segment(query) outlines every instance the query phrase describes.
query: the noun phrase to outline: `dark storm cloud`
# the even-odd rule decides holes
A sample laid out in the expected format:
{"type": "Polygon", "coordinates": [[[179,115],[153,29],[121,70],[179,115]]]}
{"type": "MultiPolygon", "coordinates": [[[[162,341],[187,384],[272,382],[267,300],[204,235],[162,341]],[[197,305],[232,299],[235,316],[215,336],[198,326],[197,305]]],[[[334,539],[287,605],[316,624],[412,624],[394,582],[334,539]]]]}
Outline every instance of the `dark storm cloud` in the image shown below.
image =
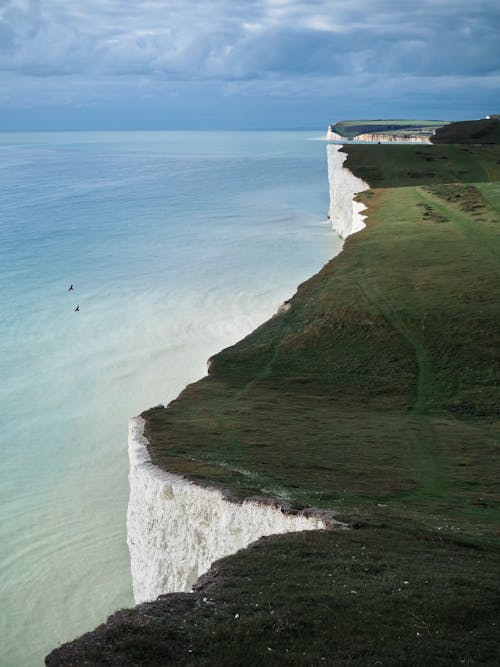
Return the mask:
{"type": "Polygon", "coordinates": [[[427,89],[437,89],[432,82],[438,78],[444,87],[471,84],[481,89],[495,87],[500,69],[500,11],[496,0],[416,0],[410,4],[388,0],[244,0],[138,0],[131,2],[112,0],[0,0],[0,103],[29,105],[30,91],[37,100],[42,80],[47,102],[97,104],[101,93],[122,99],[140,90],[144,95],[182,95],[193,86],[202,84],[205,95],[212,89],[225,96],[243,96],[251,84],[253,95],[306,97],[326,86],[342,85],[348,92],[375,80],[380,91],[391,91],[397,81],[402,87],[427,81],[427,89]]]}
{"type": "Polygon", "coordinates": [[[155,0],[139,0],[133,3],[97,0],[4,0],[0,5],[0,27],[2,38],[2,68],[21,73],[38,69],[59,72],[138,72],[142,73],[171,72],[186,78],[213,77],[224,79],[264,77],[269,74],[292,73],[324,74],[334,66],[349,74],[359,72],[361,55],[373,53],[372,59],[363,63],[364,69],[376,72],[434,73],[489,72],[499,67],[499,12],[497,3],[481,0],[475,2],[443,1],[404,3],[378,0],[342,2],[298,2],[291,0],[258,0],[236,3],[225,0],[199,0],[195,2],[155,0]]]}

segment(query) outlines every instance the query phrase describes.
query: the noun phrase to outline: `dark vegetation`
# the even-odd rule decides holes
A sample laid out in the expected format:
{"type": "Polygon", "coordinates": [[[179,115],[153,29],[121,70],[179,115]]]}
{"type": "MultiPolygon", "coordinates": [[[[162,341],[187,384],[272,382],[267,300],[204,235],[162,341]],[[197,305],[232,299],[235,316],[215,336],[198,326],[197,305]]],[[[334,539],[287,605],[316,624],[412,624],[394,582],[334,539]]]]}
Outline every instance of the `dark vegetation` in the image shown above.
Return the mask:
{"type": "Polygon", "coordinates": [[[500,514],[499,510],[500,342],[500,146],[358,146],[349,146],[347,166],[374,188],[360,196],[368,206],[367,229],[347,240],[344,251],[299,288],[288,311],[280,313],[236,345],[214,356],[209,377],[186,388],[167,408],[158,407],[144,413],[154,463],[202,483],[222,488],[235,502],[250,496],[269,496],[295,508],[316,507],[333,511],[354,528],[348,531],[316,531],[269,538],[218,563],[197,593],[171,595],[116,615],[90,635],[53,653],[46,664],[53,665],[497,665],[498,661],[500,514]]]}
{"type": "Polygon", "coordinates": [[[462,121],[449,124],[437,129],[431,140],[433,144],[452,144],[456,143],[465,144],[498,144],[500,141],[500,120],[498,116],[493,116],[490,118],[471,121],[462,121]]]}
{"type": "Polygon", "coordinates": [[[351,531],[302,533],[263,539],[251,547],[216,564],[197,592],[190,594],[172,594],[131,610],[118,612],[92,634],[59,649],[48,658],[47,666],[119,665],[146,667],[194,665],[209,667],[270,665],[309,666],[380,665],[399,666],[497,665],[500,590],[496,553],[438,537],[374,526],[351,531]]]}

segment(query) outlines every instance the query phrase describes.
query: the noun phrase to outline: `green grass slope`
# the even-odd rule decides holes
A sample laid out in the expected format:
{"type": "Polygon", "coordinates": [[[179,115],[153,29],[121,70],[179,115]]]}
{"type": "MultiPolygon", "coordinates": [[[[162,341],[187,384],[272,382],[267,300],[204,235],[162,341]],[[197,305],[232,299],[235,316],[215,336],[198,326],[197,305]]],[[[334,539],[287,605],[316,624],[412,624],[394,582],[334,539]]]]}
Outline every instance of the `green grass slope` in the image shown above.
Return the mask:
{"type": "Polygon", "coordinates": [[[263,539],[248,549],[217,563],[198,591],[191,594],[171,594],[131,610],[118,612],[96,631],[55,651],[47,660],[48,667],[71,667],[116,665],[132,667],[153,667],[194,665],[208,667],[273,666],[307,667],[324,665],[337,667],[377,665],[400,666],[498,665],[498,559],[495,553],[439,538],[380,528],[337,533],[333,531],[292,534],[263,539]]]}
{"type": "Polygon", "coordinates": [[[464,121],[453,123],[437,129],[431,140],[433,144],[451,144],[455,143],[466,144],[496,144],[500,143],[500,118],[496,115],[489,118],[472,121],[464,121]]]}
{"type": "Polygon", "coordinates": [[[499,568],[500,326],[500,147],[398,146],[349,146],[347,166],[374,186],[361,196],[368,207],[367,229],[348,239],[343,252],[297,290],[288,311],[278,314],[238,344],[214,356],[209,376],[190,386],[166,408],[158,407],[144,413],[154,463],[205,485],[221,487],[234,500],[257,496],[273,497],[294,508],[311,506],[329,510],[352,525],[352,531],[316,531],[262,539],[254,546],[218,563],[197,593],[169,595],[132,610],[118,613],[92,634],[57,650],[48,658],[47,665],[403,665],[498,664],[499,568]]]}
{"type": "Polygon", "coordinates": [[[380,145],[374,148],[359,144],[346,147],[345,152],[349,155],[345,163],[346,168],[355,170],[357,176],[368,182],[372,188],[389,188],[455,182],[487,182],[500,180],[500,145],[481,146],[471,145],[380,145]]]}

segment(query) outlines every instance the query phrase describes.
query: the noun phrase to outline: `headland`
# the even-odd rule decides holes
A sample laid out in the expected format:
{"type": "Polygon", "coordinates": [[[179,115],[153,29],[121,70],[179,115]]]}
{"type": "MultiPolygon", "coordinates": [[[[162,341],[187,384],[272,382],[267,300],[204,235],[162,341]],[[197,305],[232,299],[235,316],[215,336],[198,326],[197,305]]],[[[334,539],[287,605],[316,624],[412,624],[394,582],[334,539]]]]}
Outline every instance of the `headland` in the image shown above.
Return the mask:
{"type": "MultiPolygon", "coordinates": [[[[93,632],[51,653],[47,665],[115,664],[126,665],[382,664],[401,665],[495,664],[497,655],[499,535],[498,456],[500,425],[499,320],[500,258],[500,145],[485,140],[497,131],[495,122],[480,142],[457,143],[461,124],[446,126],[455,142],[436,145],[359,145],[344,147],[345,164],[337,164],[337,151],[330,151],[330,186],[334,191],[339,170],[348,169],[358,185],[338,202],[350,201],[351,221],[364,205],[365,229],[347,238],[343,252],[298,289],[285,308],[243,340],[211,358],[209,376],[187,387],[168,407],[159,406],[143,413],[140,436],[147,438],[148,467],[174,475],[241,508],[252,502],[287,516],[336,518],[350,529],[322,528],[267,537],[215,563],[193,591],[173,593],[118,613],[93,632]],[[358,180],[371,188],[354,196],[360,189],[358,180]]],[[[139,522],[148,533],[154,532],[154,514],[139,522]]],[[[189,511],[178,520],[185,525],[197,513],[189,511]]],[[[194,532],[203,541],[203,518],[194,532]]],[[[173,486],[156,495],[167,501],[173,486]]]]}

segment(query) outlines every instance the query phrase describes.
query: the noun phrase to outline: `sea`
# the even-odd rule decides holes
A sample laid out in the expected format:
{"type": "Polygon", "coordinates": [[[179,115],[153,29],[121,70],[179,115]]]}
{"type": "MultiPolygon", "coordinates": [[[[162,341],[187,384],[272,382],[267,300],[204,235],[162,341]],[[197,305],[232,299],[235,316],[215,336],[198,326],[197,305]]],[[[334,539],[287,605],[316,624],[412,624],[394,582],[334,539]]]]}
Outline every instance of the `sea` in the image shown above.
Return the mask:
{"type": "Polygon", "coordinates": [[[126,535],[128,488],[127,419],[154,405],[171,402],[186,384],[205,376],[207,357],[241,339],[273,314],[298,286],[340,251],[342,242],[327,223],[328,191],[325,143],[314,130],[297,132],[164,132],[0,133],[0,447],[0,666],[14,667],[42,666],[45,653],[102,623],[114,610],[133,605],[126,535]]]}

